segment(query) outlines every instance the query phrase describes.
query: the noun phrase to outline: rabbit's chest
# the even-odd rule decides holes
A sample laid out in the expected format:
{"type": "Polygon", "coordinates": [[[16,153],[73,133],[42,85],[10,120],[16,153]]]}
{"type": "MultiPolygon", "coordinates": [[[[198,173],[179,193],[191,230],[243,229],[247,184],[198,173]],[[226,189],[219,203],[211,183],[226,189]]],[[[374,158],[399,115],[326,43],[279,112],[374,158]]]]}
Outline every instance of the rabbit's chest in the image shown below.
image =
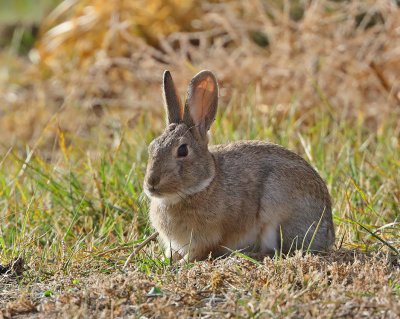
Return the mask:
{"type": "Polygon", "coordinates": [[[218,227],[218,223],[215,223],[215,218],[213,219],[209,211],[198,209],[192,209],[187,207],[183,207],[178,209],[170,209],[166,207],[154,205],[154,208],[152,205],[150,212],[150,218],[153,225],[157,230],[166,234],[170,239],[174,239],[178,241],[186,240],[190,238],[194,239],[202,236],[206,233],[213,230],[218,227]]]}
{"type": "Polygon", "coordinates": [[[173,230],[182,232],[189,233],[208,226],[212,221],[209,217],[208,219],[206,212],[199,210],[183,209],[178,211],[170,210],[166,210],[161,208],[157,210],[161,218],[162,227],[173,230]]]}

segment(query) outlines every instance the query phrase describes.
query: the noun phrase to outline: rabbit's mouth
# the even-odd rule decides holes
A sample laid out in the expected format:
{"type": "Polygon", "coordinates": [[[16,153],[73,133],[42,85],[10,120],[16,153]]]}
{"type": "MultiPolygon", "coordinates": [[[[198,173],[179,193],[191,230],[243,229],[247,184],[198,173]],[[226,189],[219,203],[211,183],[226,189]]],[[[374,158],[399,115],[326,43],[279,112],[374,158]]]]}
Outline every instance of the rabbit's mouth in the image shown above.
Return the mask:
{"type": "Polygon", "coordinates": [[[150,198],[159,198],[159,199],[173,196],[177,195],[174,193],[170,193],[162,192],[159,188],[145,184],[144,187],[144,191],[146,195],[150,198]]]}
{"type": "Polygon", "coordinates": [[[149,199],[153,200],[159,204],[166,206],[174,205],[181,201],[186,199],[186,198],[201,192],[208,188],[215,176],[213,175],[201,181],[195,185],[187,188],[183,190],[176,190],[176,192],[166,192],[161,190],[159,186],[152,186],[145,182],[143,188],[145,193],[149,199]]]}
{"type": "Polygon", "coordinates": [[[155,201],[156,202],[160,205],[168,206],[173,205],[179,202],[184,198],[177,193],[163,193],[157,190],[158,189],[150,188],[145,186],[144,189],[145,194],[146,194],[151,201],[155,201]]]}
{"type": "Polygon", "coordinates": [[[162,197],[162,193],[157,189],[153,186],[149,186],[146,182],[143,189],[144,189],[145,194],[150,198],[153,197],[162,197]]]}

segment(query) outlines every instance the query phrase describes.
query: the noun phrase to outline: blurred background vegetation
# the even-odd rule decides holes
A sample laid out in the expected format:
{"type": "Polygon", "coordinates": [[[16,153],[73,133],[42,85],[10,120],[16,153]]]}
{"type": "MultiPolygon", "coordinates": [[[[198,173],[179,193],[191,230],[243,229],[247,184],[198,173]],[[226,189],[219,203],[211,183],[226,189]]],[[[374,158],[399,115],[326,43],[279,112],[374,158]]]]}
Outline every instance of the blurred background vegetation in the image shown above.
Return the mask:
{"type": "Polygon", "coordinates": [[[60,0],[40,0],[36,1],[28,0],[0,0],[0,49],[10,48],[14,50],[19,54],[27,54],[34,44],[41,22],[50,11],[55,8],[56,5],[60,3],[60,0]]]}
{"type": "Polygon", "coordinates": [[[33,23],[39,24],[42,20],[56,5],[60,3],[60,0],[11,0],[0,0],[0,20],[2,24],[11,25],[11,24],[24,23],[28,24],[33,23]]]}

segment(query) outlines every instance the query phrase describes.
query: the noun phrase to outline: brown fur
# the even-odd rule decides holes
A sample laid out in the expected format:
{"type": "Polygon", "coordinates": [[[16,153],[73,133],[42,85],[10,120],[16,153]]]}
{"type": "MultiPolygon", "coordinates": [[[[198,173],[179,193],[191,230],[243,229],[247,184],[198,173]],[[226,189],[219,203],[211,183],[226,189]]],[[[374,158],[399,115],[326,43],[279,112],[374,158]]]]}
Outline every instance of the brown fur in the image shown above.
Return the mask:
{"type": "Polygon", "coordinates": [[[314,251],[326,251],[334,241],[334,228],[332,220],[330,197],[325,184],[319,175],[306,161],[296,154],[280,146],[260,141],[245,141],[208,147],[207,131],[216,116],[217,84],[211,72],[203,70],[191,81],[197,85],[189,86],[188,97],[185,108],[184,120],[169,124],[165,132],[149,145],[149,160],[145,180],[145,191],[151,197],[150,218],[153,226],[158,232],[167,249],[167,257],[174,255],[176,259],[189,256],[190,260],[206,258],[211,251],[215,256],[226,252],[226,247],[230,249],[246,249],[266,254],[281,249],[284,253],[302,248],[314,251]],[[205,80],[213,79],[215,90],[205,98],[197,99],[192,105],[189,98],[203,93],[196,90],[213,87],[198,84],[205,80]],[[191,107],[205,109],[207,113],[200,118],[184,121],[189,115],[186,110],[191,107]],[[178,147],[184,144],[188,147],[188,156],[180,158],[176,155],[178,147]]]}

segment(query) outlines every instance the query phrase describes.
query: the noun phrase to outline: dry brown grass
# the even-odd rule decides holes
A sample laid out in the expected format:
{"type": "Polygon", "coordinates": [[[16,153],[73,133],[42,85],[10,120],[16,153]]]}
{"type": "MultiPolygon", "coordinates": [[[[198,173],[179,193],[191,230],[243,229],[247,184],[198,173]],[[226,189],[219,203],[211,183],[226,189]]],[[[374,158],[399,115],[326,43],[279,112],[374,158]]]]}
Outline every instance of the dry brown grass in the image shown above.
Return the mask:
{"type": "MultiPolygon", "coordinates": [[[[236,317],[263,318],[269,317],[306,318],[398,318],[400,314],[399,295],[392,292],[393,287],[400,284],[400,275],[399,260],[377,254],[366,255],[355,250],[339,250],[327,256],[297,256],[275,261],[268,257],[259,265],[238,256],[232,256],[224,259],[197,263],[190,269],[170,267],[159,269],[150,268],[147,272],[139,271],[136,267],[123,274],[113,273],[109,275],[100,273],[88,276],[82,268],[77,267],[68,275],[59,274],[41,284],[34,284],[21,295],[11,288],[9,296],[13,301],[3,300],[3,315],[7,318],[36,316],[40,314],[41,318],[67,317],[84,318],[122,318],[133,317],[160,318],[193,317],[232,318],[236,317]],[[48,296],[42,295],[45,290],[53,292],[48,296]],[[160,290],[151,293],[154,286],[160,290]]],[[[3,287],[3,294],[7,294],[7,287],[3,287]]]]}
{"type": "MultiPolygon", "coordinates": [[[[254,83],[261,92],[264,104],[289,104],[294,100],[307,110],[321,104],[319,89],[331,107],[345,113],[356,114],[361,110],[371,117],[383,116],[382,111],[389,112],[391,108],[397,107],[400,100],[400,83],[397,75],[400,71],[400,56],[398,50],[400,22],[398,18],[400,11],[399,7],[388,1],[348,1],[283,2],[283,8],[279,8],[280,1],[272,2],[255,0],[247,1],[199,2],[189,1],[177,11],[174,1],[163,2],[148,0],[140,2],[140,6],[148,4],[150,16],[146,16],[133,4],[108,7],[99,5],[93,8],[103,9],[107,16],[97,15],[98,21],[93,17],[95,28],[87,27],[89,31],[85,33],[77,26],[69,32],[60,32],[54,36],[53,29],[44,33],[38,47],[44,63],[56,74],[82,66],[98,77],[98,81],[89,81],[94,86],[108,79],[104,94],[116,94],[119,98],[126,89],[118,88],[119,79],[127,86],[136,87],[136,82],[158,82],[160,73],[167,65],[184,79],[191,76],[196,69],[209,68],[216,72],[226,88],[245,87],[254,83]],[[175,19],[164,19],[163,14],[174,12],[175,19]],[[90,53],[79,52],[84,43],[90,53]],[[295,14],[304,16],[297,21],[292,18],[295,14]],[[138,38],[139,28],[148,32],[141,32],[142,37],[138,38]],[[188,18],[196,21],[190,25],[188,18]],[[65,61],[72,63],[65,65],[65,61]]],[[[84,16],[90,22],[91,13],[82,6],[67,21],[71,23],[84,16]]],[[[133,107],[129,99],[124,103],[128,107],[133,107]]],[[[81,87],[87,92],[87,84],[81,87]]]]}
{"type": "Polygon", "coordinates": [[[282,1],[272,2],[257,0],[246,1],[200,2],[189,1],[177,11],[175,1],[113,2],[88,0],[77,3],[68,0],[44,22],[36,51],[31,54],[37,65],[25,61],[13,66],[3,54],[1,58],[6,64],[0,84],[0,97],[4,115],[1,120],[3,141],[32,141],[38,136],[53,113],[60,110],[67,130],[75,131],[80,127],[84,133],[92,126],[76,109],[95,110],[107,108],[117,112],[117,121],[122,122],[131,119],[143,108],[159,112],[161,101],[159,95],[160,74],[167,68],[173,72],[180,88],[197,71],[204,68],[214,70],[221,84],[221,97],[223,102],[229,101],[234,90],[244,91],[251,87],[258,92],[260,107],[278,105],[278,110],[287,110],[294,102],[299,112],[306,113],[322,107],[342,118],[360,115],[374,127],[386,116],[399,107],[400,89],[399,18],[400,8],[392,1],[329,1],[299,2],[282,1]],[[163,19],[168,12],[175,12],[174,19],[163,19]],[[16,116],[14,110],[26,113],[25,117],[16,116]],[[30,72],[16,73],[14,68],[30,72]],[[138,10],[146,5],[147,10],[138,10]],[[195,20],[191,25],[187,19],[195,20]]]}

